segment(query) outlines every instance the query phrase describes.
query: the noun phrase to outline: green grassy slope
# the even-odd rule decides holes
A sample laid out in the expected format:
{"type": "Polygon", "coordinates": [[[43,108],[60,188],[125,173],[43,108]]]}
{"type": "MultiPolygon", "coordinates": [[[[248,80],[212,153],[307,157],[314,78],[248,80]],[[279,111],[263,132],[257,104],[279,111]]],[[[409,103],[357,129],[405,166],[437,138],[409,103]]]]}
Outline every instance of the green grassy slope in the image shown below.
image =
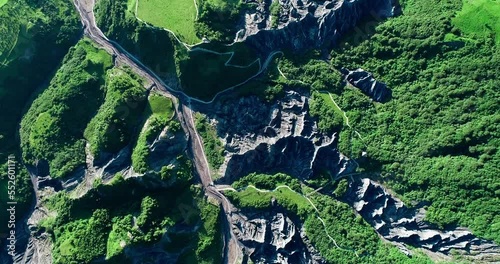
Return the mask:
{"type": "Polygon", "coordinates": [[[242,83],[257,73],[260,69],[260,65],[255,59],[247,64],[239,65],[235,64],[232,58],[232,52],[235,52],[235,57],[239,55],[237,50],[226,53],[218,54],[201,50],[195,50],[188,52],[188,56],[178,59],[178,69],[182,86],[186,93],[195,97],[208,101],[212,99],[215,94],[231,87],[242,83]]]}
{"type": "Polygon", "coordinates": [[[168,29],[174,32],[180,40],[189,44],[195,44],[201,41],[197,36],[195,30],[195,22],[197,11],[193,0],[176,0],[172,1],[160,0],[139,0],[137,15],[140,19],[159,27],[168,29]]]}
{"type": "Polygon", "coordinates": [[[197,114],[195,118],[196,129],[202,138],[206,156],[212,170],[213,171],[217,171],[224,162],[224,147],[217,134],[216,128],[211,125],[205,117],[197,114]]]}
{"type": "MultiPolygon", "coordinates": [[[[30,101],[30,95],[50,77],[71,45],[76,42],[81,27],[76,13],[71,2],[62,0],[44,1],[27,1],[23,0],[9,1],[1,0],[0,5],[0,118],[2,122],[0,128],[0,203],[5,204],[7,200],[7,172],[6,167],[7,155],[14,154],[18,163],[17,172],[17,188],[16,199],[17,203],[16,219],[21,219],[32,202],[32,195],[31,182],[28,172],[23,167],[18,145],[17,131],[25,105],[30,101]]],[[[1,210],[0,215],[0,222],[5,224],[8,217],[6,210],[1,210]]],[[[0,233],[6,233],[7,225],[0,225],[0,233]]]]}
{"type": "Polygon", "coordinates": [[[85,138],[89,141],[91,152],[98,157],[100,151],[111,153],[116,153],[130,141],[137,129],[141,119],[140,118],[146,102],[146,91],[143,87],[141,80],[131,72],[121,69],[115,68],[107,72],[105,89],[106,91],[104,102],[100,107],[97,113],[92,119],[86,128],[84,134],[85,138]]]}
{"type": "Polygon", "coordinates": [[[101,0],[96,3],[95,12],[97,25],[101,28],[106,36],[116,41],[128,51],[136,56],[146,65],[162,78],[177,80],[174,56],[178,44],[171,34],[162,29],[151,27],[139,22],[132,11],[127,6],[134,4],[128,0],[119,0],[115,1],[109,0],[101,0]]]}
{"type": "Polygon", "coordinates": [[[111,56],[105,51],[97,48],[89,40],[82,40],[72,49],[66,57],[63,64],[50,83],[49,87],[35,100],[21,122],[20,135],[24,161],[33,166],[37,160],[45,160],[49,162],[51,177],[62,177],[66,176],[85,162],[85,143],[89,143],[91,152],[97,160],[102,153],[116,153],[132,141],[140,129],[142,114],[146,105],[146,91],[143,87],[142,80],[127,68],[113,68],[111,56]]]}
{"type": "Polygon", "coordinates": [[[464,5],[461,11],[457,13],[456,17],[452,21],[461,31],[469,35],[481,37],[487,37],[493,35],[498,45],[500,42],[500,21],[499,17],[500,11],[500,1],[496,0],[464,0],[464,5]]]}

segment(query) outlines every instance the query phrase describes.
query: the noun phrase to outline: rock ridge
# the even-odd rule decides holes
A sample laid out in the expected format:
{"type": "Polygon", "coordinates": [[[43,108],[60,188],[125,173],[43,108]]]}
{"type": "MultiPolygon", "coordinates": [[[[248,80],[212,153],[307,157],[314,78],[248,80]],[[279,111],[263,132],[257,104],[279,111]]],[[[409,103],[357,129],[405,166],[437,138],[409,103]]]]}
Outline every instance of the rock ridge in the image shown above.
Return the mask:
{"type": "Polygon", "coordinates": [[[335,175],[352,168],[350,160],[336,150],[337,138],[336,133],[329,135],[319,132],[315,119],[308,114],[309,108],[309,96],[293,91],[287,91],[285,96],[272,105],[263,104],[257,97],[243,97],[236,101],[222,103],[216,107],[217,111],[214,115],[208,116],[216,126],[218,134],[222,138],[225,149],[225,161],[217,173],[222,176],[217,182],[221,184],[229,184],[241,177],[253,172],[268,173],[282,172],[303,180],[311,178],[315,173],[326,169],[335,175]]]}
{"type": "Polygon", "coordinates": [[[244,41],[263,53],[277,50],[290,49],[294,51],[302,51],[320,47],[325,44],[335,43],[341,35],[351,29],[361,20],[371,15],[376,21],[395,15],[395,0],[337,0],[329,1],[301,0],[274,0],[272,1],[248,1],[256,4],[257,8],[246,12],[243,25],[236,35],[235,41],[240,42],[244,41]],[[276,18],[276,13],[270,10],[273,5],[279,4],[279,11],[276,18]]]}
{"type": "Polygon", "coordinates": [[[400,200],[392,196],[382,185],[367,178],[350,181],[350,193],[347,194],[347,200],[355,210],[363,216],[365,220],[373,226],[379,234],[386,239],[397,243],[399,247],[408,252],[405,245],[410,245],[415,247],[419,247],[447,256],[453,251],[458,252],[466,258],[471,260],[475,263],[496,263],[500,262],[500,247],[494,243],[474,236],[469,230],[459,227],[451,229],[441,230],[424,220],[425,212],[423,209],[415,209],[409,208],[400,200]]]}

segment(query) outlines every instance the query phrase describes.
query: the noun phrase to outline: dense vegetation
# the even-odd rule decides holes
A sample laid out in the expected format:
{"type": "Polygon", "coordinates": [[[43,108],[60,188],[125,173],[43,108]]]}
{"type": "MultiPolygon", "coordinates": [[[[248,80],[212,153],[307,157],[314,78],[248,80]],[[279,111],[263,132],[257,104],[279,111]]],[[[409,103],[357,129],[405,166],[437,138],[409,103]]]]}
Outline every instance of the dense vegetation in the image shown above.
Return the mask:
{"type": "MultiPolygon", "coordinates": [[[[29,209],[33,201],[33,195],[31,179],[27,171],[24,167],[20,161],[19,157],[16,157],[15,160],[17,164],[16,169],[16,193],[14,198],[17,203],[16,208],[16,219],[20,220],[29,209]]],[[[10,200],[8,186],[8,163],[7,162],[0,164],[0,203],[6,205],[10,200]]],[[[9,217],[9,213],[5,209],[0,212],[0,223],[8,223],[9,217]]],[[[9,225],[5,224],[0,227],[0,233],[8,233],[8,226],[9,225]]],[[[2,246],[1,242],[0,246],[2,246]]]]}
{"type": "Polygon", "coordinates": [[[273,1],[270,6],[271,23],[271,27],[273,28],[277,28],[279,23],[279,18],[281,7],[279,1],[273,1]]]}
{"type": "Polygon", "coordinates": [[[341,130],[344,123],[344,119],[343,115],[341,111],[337,110],[338,109],[335,105],[330,97],[330,93],[325,93],[313,92],[313,93],[309,102],[310,104],[310,114],[318,118],[318,129],[323,132],[328,132],[337,131],[341,130]]]}
{"type": "Polygon", "coordinates": [[[204,100],[209,101],[219,92],[229,88],[243,83],[258,73],[261,65],[254,55],[249,52],[245,46],[239,45],[233,47],[229,47],[222,53],[217,53],[199,49],[194,49],[190,51],[184,56],[178,56],[176,57],[179,76],[183,90],[190,95],[204,100]]]}
{"type": "Polygon", "coordinates": [[[70,46],[75,42],[80,30],[80,24],[72,3],[62,0],[42,1],[15,0],[17,1],[5,1],[0,9],[0,119],[3,123],[0,127],[0,159],[4,162],[8,154],[12,153],[17,143],[15,139],[15,133],[22,115],[24,105],[29,101],[30,96],[41,83],[48,80],[70,46]]]}
{"type": "MultiPolygon", "coordinates": [[[[50,1],[0,0],[0,119],[3,123],[0,127],[0,203],[5,205],[7,201],[7,156],[13,154],[17,163],[16,176],[16,220],[22,220],[33,201],[30,176],[22,164],[18,148],[18,139],[16,132],[25,106],[30,100],[30,96],[44,81],[48,81],[53,72],[71,45],[75,42],[80,30],[80,23],[72,5],[69,1],[56,0],[50,1]]],[[[7,223],[8,216],[7,211],[3,210],[0,213],[0,222],[7,223]]],[[[0,234],[8,231],[5,223],[0,228],[0,234]]]]}
{"type": "Polygon", "coordinates": [[[195,122],[196,129],[202,138],[203,142],[204,151],[207,158],[208,162],[213,170],[218,170],[224,161],[224,148],[222,143],[217,134],[217,132],[213,125],[209,123],[208,119],[205,117],[197,114],[195,122]]]}
{"type": "Polygon", "coordinates": [[[241,189],[237,192],[226,191],[225,193],[235,205],[243,209],[248,208],[266,210],[271,207],[271,199],[274,198],[277,204],[287,210],[290,214],[298,216],[303,223],[308,237],[324,258],[330,263],[433,263],[419,252],[410,258],[393,246],[381,241],[374,230],[359,216],[355,215],[351,208],[347,205],[320,193],[309,194],[314,190],[300,185],[297,180],[283,174],[271,175],[265,175],[251,174],[234,183],[233,187],[241,189]],[[258,185],[272,191],[268,192],[260,192],[248,184],[258,185]],[[335,243],[329,238],[327,233],[334,239],[335,243]],[[282,185],[290,184],[290,189],[282,185]],[[317,212],[311,202],[317,207],[317,212]],[[310,201],[307,200],[305,194],[309,197],[310,201]],[[320,218],[324,221],[325,225],[321,222],[320,218]]]}
{"type": "Polygon", "coordinates": [[[201,0],[198,2],[199,16],[195,24],[196,32],[198,36],[206,38],[212,41],[232,42],[236,33],[236,29],[235,25],[240,21],[242,12],[247,7],[242,1],[236,0],[231,0],[227,1],[221,0],[201,0]]]}
{"type": "Polygon", "coordinates": [[[279,61],[278,66],[286,79],[285,85],[291,88],[297,89],[301,89],[301,88],[314,91],[325,91],[340,95],[343,89],[342,78],[339,72],[334,69],[330,64],[320,59],[320,54],[314,51],[302,56],[287,54],[279,61]]]}
{"type": "Polygon", "coordinates": [[[112,67],[111,56],[104,51],[96,48],[89,42],[84,40],[72,49],[65,58],[61,67],[51,81],[49,86],[33,103],[21,122],[20,135],[24,162],[34,165],[38,160],[46,160],[49,164],[51,177],[62,177],[67,175],[80,165],[85,163],[85,141],[82,134],[88,123],[97,111],[103,99],[103,88],[105,71],[112,67]]]}
{"type": "MultiPolygon", "coordinates": [[[[352,42],[360,36],[346,39],[342,47],[332,52],[333,66],[354,69],[360,67],[370,72],[393,89],[394,98],[386,104],[373,103],[352,89],[346,89],[339,101],[341,108],[346,111],[352,125],[365,139],[366,147],[358,142],[351,152],[354,158],[358,158],[362,150],[367,150],[368,158],[360,160],[362,167],[381,174],[381,179],[411,204],[422,201],[428,206],[427,219],[441,226],[457,225],[470,227],[477,235],[500,242],[500,208],[498,175],[500,175],[499,127],[500,82],[497,75],[500,70],[500,53],[493,34],[484,34],[481,30],[469,36],[470,28],[494,26],[483,20],[477,20],[473,14],[465,15],[460,12],[456,20],[452,18],[462,7],[461,0],[439,1],[404,1],[404,15],[389,20],[376,27],[376,33],[361,43],[352,42]]],[[[498,3],[491,1],[480,1],[479,13],[497,9],[498,3]]],[[[466,3],[465,9],[473,3],[466,3]]]]}
{"type": "Polygon", "coordinates": [[[101,151],[112,153],[116,153],[130,141],[137,128],[146,100],[146,92],[141,82],[135,74],[121,69],[116,68],[108,71],[107,75],[105,88],[106,92],[104,102],[100,107],[97,113],[92,119],[85,130],[84,135],[90,145],[90,149],[93,155],[98,158],[101,151]]]}
{"type": "Polygon", "coordinates": [[[146,176],[139,180],[133,178],[125,180],[120,174],[109,184],[99,185],[80,198],[74,199],[64,192],[58,193],[46,201],[48,208],[58,213],[55,218],[48,218],[39,226],[51,234],[54,241],[53,258],[55,263],[89,263],[105,256],[107,263],[130,263],[132,259],[125,252],[125,248],[132,251],[136,248],[155,246],[169,253],[185,252],[180,256],[178,263],[220,263],[222,245],[219,220],[219,209],[205,200],[200,189],[191,185],[191,167],[187,166],[177,173],[172,171],[175,181],[170,181],[167,186],[158,182],[157,176],[146,176]],[[169,239],[161,239],[165,233],[169,239]],[[184,262],[184,259],[195,260],[190,262],[184,262]]]}

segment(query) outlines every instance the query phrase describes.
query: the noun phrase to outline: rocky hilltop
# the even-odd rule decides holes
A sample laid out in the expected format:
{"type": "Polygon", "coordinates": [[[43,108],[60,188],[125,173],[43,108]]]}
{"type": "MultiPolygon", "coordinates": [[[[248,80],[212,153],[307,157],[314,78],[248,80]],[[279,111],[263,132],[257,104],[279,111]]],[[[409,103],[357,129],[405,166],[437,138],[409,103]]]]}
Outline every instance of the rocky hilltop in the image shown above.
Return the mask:
{"type": "Polygon", "coordinates": [[[325,1],[303,0],[274,0],[270,1],[249,1],[256,4],[257,8],[246,12],[244,26],[237,33],[235,41],[244,41],[258,50],[264,52],[280,49],[290,49],[296,51],[301,51],[331,43],[335,43],[341,35],[351,29],[360,21],[370,16],[374,19],[380,20],[386,17],[393,16],[396,4],[394,0],[341,0],[325,1]],[[272,5],[279,5],[279,12],[273,11],[277,8],[272,5]]]}
{"type": "Polygon", "coordinates": [[[350,160],[336,150],[336,133],[329,135],[319,132],[315,120],[308,114],[309,108],[309,97],[294,91],[288,91],[284,97],[272,105],[263,104],[257,97],[246,97],[230,102],[220,103],[215,114],[209,117],[213,120],[217,127],[218,133],[224,142],[226,155],[224,163],[218,173],[224,177],[220,181],[224,183],[231,183],[235,180],[252,172],[260,172],[264,173],[283,172],[303,180],[308,179],[317,171],[326,170],[336,174],[350,168],[350,160]]]}
{"type": "Polygon", "coordinates": [[[309,242],[302,229],[291,219],[284,212],[271,212],[257,213],[252,214],[234,213],[231,216],[231,222],[234,233],[242,245],[245,255],[249,256],[253,263],[277,263],[292,264],[296,263],[313,264],[321,264],[326,263],[313,246],[309,242]]]}

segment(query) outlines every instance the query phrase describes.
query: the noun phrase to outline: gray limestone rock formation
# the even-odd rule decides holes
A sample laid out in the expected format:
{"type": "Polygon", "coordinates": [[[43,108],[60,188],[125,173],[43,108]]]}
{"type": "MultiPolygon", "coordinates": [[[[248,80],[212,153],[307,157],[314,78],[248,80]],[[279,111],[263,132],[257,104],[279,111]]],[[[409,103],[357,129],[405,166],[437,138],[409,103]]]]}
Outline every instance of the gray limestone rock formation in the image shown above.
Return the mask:
{"type": "Polygon", "coordinates": [[[231,216],[231,222],[234,234],[243,246],[245,254],[249,255],[253,263],[271,263],[296,264],[305,263],[309,264],[318,263],[326,263],[314,248],[309,244],[307,239],[299,227],[289,218],[284,213],[276,212],[266,212],[249,215],[245,215],[241,213],[233,213],[231,216]]]}
{"type": "Polygon", "coordinates": [[[346,195],[348,201],[359,214],[369,223],[386,239],[400,244],[403,248],[407,245],[427,249],[434,252],[447,255],[453,250],[476,263],[481,262],[491,262],[496,263],[500,262],[500,247],[494,243],[476,237],[469,231],[463,228],[457,228],[444,230],[440,230],[424,220],[425,212],[422,210],[417,210],[411,209],[405,206],[402,201],[394,197],[381,185],[369,179],[365,178],[350,183],[350,193],[346,195]]]}
{"type": "Polygon", "coordinates": [[[158,137],[149,147],[151,152],[148,158],[150,166],[155,170],[159,171],[161,167],[172,163],[176,160],[177,156],[185,150],[187,146],[187,136],[182,129],[179,130],[174,133],[170,131],[168,127],[162,131],[158,137]]]}
{"type": "Polygon", "coordinates": [[[395,1],[391,0],[335,0],[331,1],[299,0],[275,0],[271,1],[249,1],[256,4],[257,8],[245,13],[244,27],[237,33],[235,41],[244,41],[263,53],[279,49],[289,49],[297,51],[302,51],[319,47],[330,42],[336,42],[342,34],[353,28],[361,20],[370,17],[374,20],[380,21],[387,17],[394,16],[395,1]],[[270,11],[271,3],[279,5],[279,12],[277,17],[273,17],[270,11]]]}
{"type": "Polygon", "coordinates": [[[361,90],[364,94],[368,96],[377,102],[385,102],[389,101],[392,97],[392,91],[388,88],[386,84],[378,81],[372,76],[372,74],[367,72],[362,69],[356,69],[358,70],[351,71],[347,74],[346,79],[350,84],[361,90]]]}
{"type": "Polygon", "coordinates": [[[209,117],[213,119],[217,127],[218,133],[223,140],[225,147],[225,161],[218,173],[223,176],[218,182],[223,183],[229,183],[252,172],[259,172],[266,173],[283,172],[301,179],[309,179],[316,171],[327,170],[335,174],[350,168],[350,161],[336,150],[336,135],[326,135],[318,131],[316,122],[309,114],[308,97],[293,91],[288,91],[286,96],[273,105],[268,105],[261,102],[255,97],[243,98],[239,100],[220,105],[215,115],[209,117]]]}

